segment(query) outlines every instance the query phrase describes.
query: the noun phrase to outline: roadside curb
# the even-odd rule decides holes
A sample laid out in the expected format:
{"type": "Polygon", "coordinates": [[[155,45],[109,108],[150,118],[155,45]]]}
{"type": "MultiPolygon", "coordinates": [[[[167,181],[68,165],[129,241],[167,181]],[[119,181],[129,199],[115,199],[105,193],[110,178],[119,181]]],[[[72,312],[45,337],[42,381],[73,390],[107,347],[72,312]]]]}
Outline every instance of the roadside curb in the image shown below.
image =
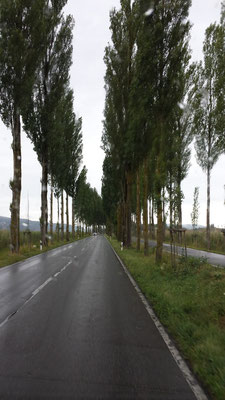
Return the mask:
{"type": "Polygon", "coordinates": [[[188,384],[195,395],[197,400],[209,400],[209,399],[203,390],[193,374],[185,361],[181,355],[179,351],[172,342],[170,338],[165,329],[159,320],[146,298],[141,291],[138,285],[127,269],[123,262],[118,255],[111,244],[109,240],[105,237],[122,267],[139,296],[147,311],[168,348],[176,363],[180,369],[188,384]]]}

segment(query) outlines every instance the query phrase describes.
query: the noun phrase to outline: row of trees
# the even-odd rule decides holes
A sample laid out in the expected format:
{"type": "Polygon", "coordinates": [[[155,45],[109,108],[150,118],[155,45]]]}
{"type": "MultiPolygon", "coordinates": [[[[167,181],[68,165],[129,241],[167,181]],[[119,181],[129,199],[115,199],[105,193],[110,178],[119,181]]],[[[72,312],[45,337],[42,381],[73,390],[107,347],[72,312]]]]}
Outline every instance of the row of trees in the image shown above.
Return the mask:
{"type": "MultiPolygon", "coordinates": [[[[108,229],[116,229],[118,239],[123,241],[126,246],[131,246],[131,214],[135,215],[137,230],[137,249],[140,249],[140,234],[141,210],[143,210],[144,238],[145,254],[148,254],[148,202],[150,206],[150,221],[152,226],[155,210],[157,214],[157,238],[156,261],[161,262],[164,231],[166,215],[165,204],[169,203],[170,227],[182,227],[182,198],[181,182],[187,174],[190,160],[190,145],[195,135],[199,163],[205,168],[205,160],[210,171],[222,150],[224,136],[224,75],[221,70],[224,63],[224,4],[222,10],[221,25],[214,24],[207,30],[204,46],[204,63],[190,65],[190,55],[189,42],[190,26],[188,16],[191,0],[179,0],[175,2],[164,0],[151,1],[147,0],[121,0],[121,10],[113,9],[110,14],[110,27],[112,34],[112,44],[105,48],[105,62],[106,66],[105,85],[106,95],[104,115],[104,129],[102,139],[105,156],[103,167],[102,192],[104,208],[107,216],[108,229]]],[[[208,231],[210,226],[207,221],[208,231]]]]}
{"type": "MultiPolygon", "coordinates": [[[[41,216],[40,220],[42,243],[47,246],[48,214],[47,191],[49,180],[57,197],[61,196],[61,212],[63,216],[64,211],[63,192],[66,191],[66,210],[67,218],[69,217],[68,202],[68,195],[73,198],[72,224],[74,230],[74,200],[77,195],[77,182],[82,156],[82,120],[76,118],[73,108],[74,99],[73,92],[70,86],[70,67],[72,63],[72,34],[74,23],[72,15],[64,16],[63,9],[68,0],[37,0],[33,1],[25,0],[5,0],[0,2],[0,116],[7,127],[11,128],[13,140],[12,146],[13,154],[14,175],[10,185],[12,190],[11,217],[11,246],[13,252],[18,252],[20,244],[19,237],[20,202],[21,192],[21,122],[27,135],[32,142],[42,169],[41,216]]],[[[50,226],[52,231],[52,207],[53,195],[51,195],[50,218],[50,226]]],[[[62,234],[65,229],[62,216],[62,234]]]]}
{"type": "Polygon", "coordinates": [[[84,166],[78,178],[74,205],[75,203],[75,213],[79,218],[86,226],[86,231],[88,226],[92,226],[94,231],[99,231],[101,226],[105,225],[105,216],[103,210],[102,199],[97,192],[95,188],[93,189],[87,181],[87,170],[84,166]]]}
{"type": "MultiPolygon", "coordinates": [[[[72,238],[75,239],[75,231],[79,235],[81,234],[90,233],[90,228],[94,231],[98,232],[102,231],[105,224],[105,217],[102,204],[102,199],[98,194],[95,188],[93,189],[87,181],[87,170],[85,165],[80,172],[74,186],[69,187],[75,191],[71,193],[72,203],[72,238]],[[75,225],[75,220],[76,222],[76,228],[75,225]]],[[[58,221],[56,227],[57,236],[58,240],[64,240],[65,232],[66,234],[66,240],[69,240],[70,233],[69,230],[69,197],[66,191],[66,208],[65,212],[66,216],[66,221],[64,219],[64,204],[63,191],[58,191],[56,194],[58,205],[58,221]],[[60,199],[61,201],[61,219],[60,216],[60,199]],[[64,230],[65,222],[66,222],[66,233],[64,230]]],[[[50,236],[52,239],[53,233],[52,212],[51,210],[50,225],[50,236]]],[[[53,187],[52,187],[50,204],[52,205],[53,191],[53,187]]]]}

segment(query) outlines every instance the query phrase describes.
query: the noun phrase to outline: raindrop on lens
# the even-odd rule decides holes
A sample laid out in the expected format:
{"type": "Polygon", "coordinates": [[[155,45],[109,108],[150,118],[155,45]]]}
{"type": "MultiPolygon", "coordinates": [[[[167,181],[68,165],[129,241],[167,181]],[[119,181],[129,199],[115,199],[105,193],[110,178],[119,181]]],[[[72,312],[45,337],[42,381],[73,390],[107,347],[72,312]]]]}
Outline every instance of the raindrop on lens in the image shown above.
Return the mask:
{"type": "Polygon", "coordinates": [[[181,101],[179,104],[178,102],[178,106],[181,108],[179,109],[184,109],[184,105],[181,101]]]}
{"type": "Polygon", "coordinates": [[[146,17],[151,15],[153,13],[154,9],[153,8],[149,8],[144,14],[146,17]]]}

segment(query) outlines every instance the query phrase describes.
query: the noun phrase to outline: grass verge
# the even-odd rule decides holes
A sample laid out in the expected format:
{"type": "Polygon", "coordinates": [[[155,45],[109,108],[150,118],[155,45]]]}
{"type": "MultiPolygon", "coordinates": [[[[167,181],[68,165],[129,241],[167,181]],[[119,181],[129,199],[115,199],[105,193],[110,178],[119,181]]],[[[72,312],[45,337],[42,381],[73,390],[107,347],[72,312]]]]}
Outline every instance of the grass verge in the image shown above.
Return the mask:
{"type": "Polygon", "coordinates": [[[44,247],[42,251],[41,251],[39,246],[33,247],[31,247],[31,249],[26,245],[21,246],[19,254],[12,254],[9,250],[8,248],[4,248],[0,249],[0,268],[4,267],[5,266],[13,264],[17,262],[22,261],[33,256],[37,255],[42,253],[53,249],[59,247],[72,243],[75,241],[83,239],[90,235],[86,235],[78,239],[77,237],[75,240],[66,241],[62,242],[55,241],[51,244],[48,245],[48,247],[44,247]]]}
{"type": "Polygon", "coordinates": [[[171,267],[168,254],[164,255],[163,263],[159,266],[155,266],[153,250],[149,257],[145,257],[142,251],[138,253],[132,248],[121,251],[119,243],[111,238],[111,244],[125,264],[142,291],[154,309],[158,317],[175,341],[183,356],[190,364],[192,369],[209,393],[212,399],[219,400],[225,400],[225,270],[214,268],[206,264],[204,260],[191,258],[185,259],[181,258],[175,269],[171,267]]]}
{"type": "MultiPolygon", "coordinates": [[[[187,230],[185,236],[186,246],[197,250],[209,251],[215,253],[221,254],[225,255],[225,238],[220,229],[214,228],[215,229],[211,229],[210,240],[210,250],[208,250],[207,245],[206,234],[206,230],[204,229],[199,229],[195,231],[191,230],[187,230]]],[[[170,243],[170,233],[166,229],[165,240],[168,243],[170,243]]]]}

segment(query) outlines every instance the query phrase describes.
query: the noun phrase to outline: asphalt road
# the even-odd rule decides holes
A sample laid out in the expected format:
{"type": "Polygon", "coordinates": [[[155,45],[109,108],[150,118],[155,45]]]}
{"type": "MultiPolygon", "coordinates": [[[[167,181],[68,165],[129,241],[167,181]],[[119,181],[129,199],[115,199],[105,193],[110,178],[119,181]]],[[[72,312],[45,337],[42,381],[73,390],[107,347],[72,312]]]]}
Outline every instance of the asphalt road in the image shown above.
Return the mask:
{"type": "MultiPolygon", "coordinates": [[[[205,258],[208,263],[215,266],[225,267],[225,255],[209,252],[205,251],[197,250],[191,248],[187,248],[187,256],[191,257],[200,258],[205,258]]],[[[170,244],[164,244],[164,249],[169,252],[171,251],[171,249],[170,244]]],[[[178,254],[181,255],[183,254],[184,250],[183,248],[178,246],[177,249],[178,254]]]]}
{"type": "Polygon", "coordinates": [[[197,400],[146,310],[143,304],[108,243],[103,236],[89,238],[35,257],[31,259],[0,270],[0,399],[21,399],[25,400],[40,399],[100,399],[197,400]]]}
{"type": "MultiPolygon", "coordinates": [[[[214,266],[225,267],[225,255],[210,252],[192,249],[193,248],[187,248],[187,256],[191,257],[200,258],[204,258],[210,264],[214,266]]],[[[179,255],[183,255],[184,253],[184,248],[182,247],[176,246],[176,251],[179,255]]],[[[165,251],[170,252],[171,248],[170,244],[163,243],[163,247],[165,251]]],[[[149,241],[149,245],[152,247],[156,247],[156,241],[150,240],[149,241]]],[[[144,239],[141,239],[141,242],[144,243],[144,239]]],[[[133,239],[134,243],[136,240],[134,237],[133,239]]]]}

